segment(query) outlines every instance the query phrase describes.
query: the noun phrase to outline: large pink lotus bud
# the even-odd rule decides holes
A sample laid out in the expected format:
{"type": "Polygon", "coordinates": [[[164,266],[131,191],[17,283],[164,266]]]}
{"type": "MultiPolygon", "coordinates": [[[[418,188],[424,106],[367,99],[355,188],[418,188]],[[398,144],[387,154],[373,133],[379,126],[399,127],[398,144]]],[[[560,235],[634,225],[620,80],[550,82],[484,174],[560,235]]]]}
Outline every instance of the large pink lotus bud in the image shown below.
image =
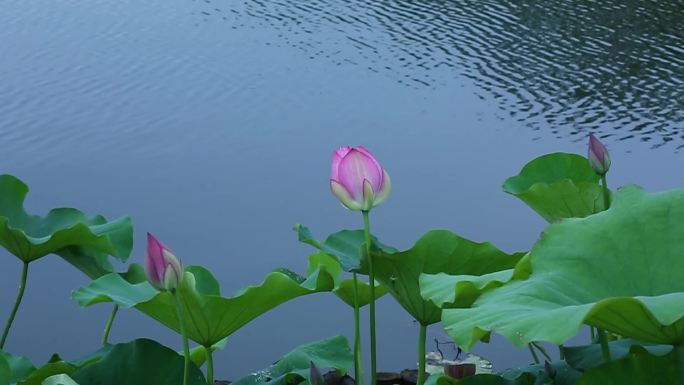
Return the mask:
{"type": "Polygon", "coordinates": [[[389,194],[391,189],[390,177],[371,153],[362,146],[352,147],[343,146],[337,149],[333,155],[330,185],[333,193],[345,207],[351,210],[358,210],[367,211],[383,202],[389,194]]]}
{"type": "Polygon", "coordinates": [[[600,175],[605,175],[608,171],[611,165],[611,161],[607,150],[605,146],[601,143],[599,139],[595,137],[593,133],[589,137],[588,156],[589,164],[596,173],[600,175]]]}
{"type": "Polygon", "coordinates": [[[147,252],[145,258],[145,268],[149,282],[155,287],[160,290],[175,290],[177,287],[183,275],[183,267],[177,258],[170,249],[148,232],[147,237],[147,252]]]}

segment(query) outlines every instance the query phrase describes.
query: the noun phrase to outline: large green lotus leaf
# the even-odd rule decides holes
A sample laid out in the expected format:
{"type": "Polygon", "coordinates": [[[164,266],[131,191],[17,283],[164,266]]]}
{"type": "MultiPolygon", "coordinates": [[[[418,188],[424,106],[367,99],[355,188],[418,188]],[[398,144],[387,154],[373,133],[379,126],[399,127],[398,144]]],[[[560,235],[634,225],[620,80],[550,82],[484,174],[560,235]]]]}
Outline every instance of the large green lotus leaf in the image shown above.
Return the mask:
{"type": "MultiPolygon", "coordinates": [[[[427,325],[440,321],[441,309],[429,301],[421,298],[419,280],[421,274],[430,274],[445,273],[455,275],[460,274],[481,275],[512,268],[525,253],[506,254],[489,243],[477,243],[466,239],[446,230],[434,230],[423,235],[411,249],[401,252],[374,240],[372,244],[381,246],[374,247],[372,254],[376,273],[375,279],[380,282],[408,313],[421,323],[427,325]]],[[[346,230],[330,235],[324,243],[306,241],[326,253],[334,252],[341,262],[342,249],[349,251],[358,250],[356,255],[348,254],[346,258],[352,260],[360,257],[364,243],[363,230],[351,231],[346,230]],[[340,245],[332,251],[332,247],[324,245],[340,245]]]]}
{"type": "Polygon", "coordinates": [[[619,190],[611,209],[585,218],[568,219],[549,226],[526,258],[515,269],[526,272],[528,277],[521,277],[482,295],[471,309],[444,309],[442,320],[446,330],[462,348],[469,349],[492,330],[500,334],[520,347],[532,341],[548,341],[560,345],[575,335],[583,324],[589,324],[623,336],[657,344],[678,344],[684,340],[684,260],[684,188],[650,195],[634,185],[619,190]]]}
{"type": "Polygon", "coordinates": [[[42,383],[42,385],[80,385],[74,381],[69,375],[65,374],[56,374],[58,375],[51,376],[45,379],[42,383]]]}
{"type": "MultiPolygon", "coordinates": [[[[309,256],[309,266],[307,274],[311,274],[322,265],[326,267],[331,274],[335,277],[335,288],[333,292],[335,295],[348,305],[354,307],[354,282],[353,278],[346,279],[341,281],[339,277],[342,274],[343,270],[337,258],[323,252],[318,252],[309,256]]],[[[363,307],[367,305],[371,302],[372,297],[369,283],[366,282],[357,277],[357,299],[359,307],[363,307]]],[[[375,294],[375,300],[383,296],[388,292],[386,288],[376,282],[374,294],[375,294]]]]}
{"type": "Polygon", "coordinates": [[[586,158],[577,154],[559,153],[553,153],[536,158],[525,165],[519,175],[510,178],[505,181],[502,187],[504,191],[519,198],[549,222],[554,222],[564,218],[579,217],[584,217],[604,210],[603,190],[599,183],[600,178],[591,168],[586,158]]]}
{"type": "Polygon", "coordinates": [[[433,230],[423,235],[412,248],[402,252],[390,253],[379,251],[374,255],[374,262],[377,267],[376,279],[386,286],[391,294],[409,314],[422,324],[427,325],[440,321],[441,309],[429,300],[424,299],[421,295],[419,282],[421,274],[433,274],[444,273],[452,275],[464,274],[477,276],[512,268],[522,257],[525,253],[517,253],[510,255],[498,249],[488,242],[478,243],[465,239],[447,230],[433,230]]]}
{"type": "Polygon", "coordinates": [[[626,358],[614,361],[589,370],[578,380],[577,385],[604,385],[608,384],[631,385],[675,385],[684,384],[684,348],[680,345],[667,354],[662,356],[649,354],[645,349],[635,346],[626,358]]]}
{"type": "Polygon", "coordinates": [[[437,306],[443,309],[457,307],[468,307],[481,295],[485,292],[501,286],[512,278],[513,274],[513,268],[479,276],[475,275],[451,275],[443,273],[433,274],[421,274],[419,278],[419,283],[421,294],[423,298],[432,302],[437,306]]]}
{"type": "Polygon", "coordinates": [[[68,375],[81,368],[99,361],[105,357],[111,351],[111,345],[107,345],[92,353],[82,358],[71,361],[67,361],[61,358],[58,354],[54,354],[46,364],[30,372],[30,374],[20,381],[19,380],[18,385],[42,385],[47,378],[62,374],[68,375]]]}
{"type": "MultiPolygon", "coordinates": [[[[186,274],[179,287],[179,292],[184,312],[187,316],[187,332],[189,338],[204,346],[212,346],[228,336],[255,318],[285,302],[300,296],[334,289],[334,278],[323,265],[305,278],[283,269],[269,273],[261,285],[248,287],[229,298],[220,296],[218,284],[210,272],[200,266],[191,266],[186,269],[186,274]]],[[[169,292],[159,292],[146,281],[129,282],[122,275],[114,273],[104,276],[73,292],[72,297],[83,307],[102,302],[113,302],[124,308],[134,307],[172,329],[178,332],[179,327],[174,296],[169,292]]]]}
{"type": "MultiPolygon", "coordinates": [[[[308,227],[300,225],[295,225],[294,230],[298,233],[298,241],[308,244],[325,253],[337,257],[344,271],[355,272],[368,275],[368,268],[367,261],[365,257],[365,239],[363,230],[343,230],[330,235],[326,240],[322,242],[315,239],[308,227]]],[[[392,253],[398,251],[392,247],[379,242],[375,236],[371,236],[372,249],[392,253]]]]}
{"type": "Polygon", "coordinates": [[[22,204],[28,192],[28,186],[15,177],[8,175],[0,175],[0,245],[24,262],[31,262],[52,253],[58,254],[91,277],[97,277],[113,270],[106,256],[111,255],[123,262],[128,258],[132,247],[132,228],[130,218],[124,217],[108,222],[102,215],[89,218],[79,211],[71,208],[60,208],[51,210],[45,218],[27,214],[22,204]]]}
{"type": "Polygon", "coordinates": [[[309,369],[311,361],[320,369],[334,368],[343,374],[349,371],[353,365],[353,355],[346,338],[339,336],[299,346],[281,358],[274,364],[268,368],[256,372],[234,382],[233,385],[295,385],[305,380],[309,380],[309,369]]]}
{"type": "MultiPolygon", "coordinates": [[[[81,385],[179,385],[183,383],[184,360],[182,356],[170,349],[154,341],[146,339],[138,339],[128,343],[113,345],[108,354],[98,361],[80,368],[69,374],[74,381],[81,385]]],[[[203,374],[195,365],[191,364],[188,385],[201,385],[206,384],[203,374]]]]}
{"type": "Polygon", "coordinates": [[[464,378],[459,380],[446,376],[430,376],[424,385],[551,385],[574,385],[582,373],[570,367],[563,361],[559,361],[550,364],[550,368],[547,369],[544,364],[531,365],[524,367],[508,369],[498,374],[480,374],[464,378]]]}
{"type": "MultiPolygon", "coordinates": [[[[574,368],[580,370],[584,370],[600,366],[605,363],[600,344],[593,344],[582,346],[564,347],[565,360],[574,368]]],[[[672,351],[673,345],[657,345],[649,344],[631,339],[618,339],[620,340],[610,341],[608,345],[611,353],[611,358],[614,360],[620,359],[629,355],[632,347],[637,346],[645,349],[652,354],[662,356],[672,351]]]]}
{"type": "MultiPolygon", "coordinates": [[[[9,365],[8,367],[10,375],[9,379],[9,383],[13,384],[18,382],[26,378],[36,369],[33,365],[29,359],[23,356],[14,356],[4,351],[0,351],[0,361],[5,361],[9,365]]],[[[2,384],[2,380],[0,380],[0,384],[2,384]]],[[[0,374],[0,378],[2,377],[0,374]]]]}

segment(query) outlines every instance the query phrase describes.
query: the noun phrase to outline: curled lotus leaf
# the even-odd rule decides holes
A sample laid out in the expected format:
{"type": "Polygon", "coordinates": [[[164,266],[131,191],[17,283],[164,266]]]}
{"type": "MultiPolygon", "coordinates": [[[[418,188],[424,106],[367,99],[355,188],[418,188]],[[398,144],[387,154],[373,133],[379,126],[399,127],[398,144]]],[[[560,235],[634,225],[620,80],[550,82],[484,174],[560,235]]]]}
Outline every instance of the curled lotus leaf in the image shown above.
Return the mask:
{"type": "Polygon", "coordinates": [[[109,222],[101,216],[88,217],[80,211],[72,208],[59,208],[51,210],[45,217],[30,215],[25,211],[23,204],[28,191],[28,186],[14,176],[8,175],[0,175],[0,245],[25,263],[31,262],[53,253],[59,255],[92,278],[96,278],[113,270],[108,258],[109,254],[124,263],[132,250],[132,227],[130,218],[124,217],[109,222]]]}
{"type": "MultiPolygon", "coordinates": [[[[221,297],[219,284],[209,271],[199,266],[188,266],[178,289],[184,313],[188,314],[186,327],[189,338],[203,346],[210,347],[230,335],[255,318],[285,302],[301,296],[334,289],[334,278],[323,265],[317,268],[306,277],[300,276],[293,272],[282,269],[270,272],[260,286],[249,286],[231,297],[221,297]]],[[[174,296],[169,292],[159,292],[141,277],[142,267],[135,265],[127,274],[112,273],[97,279],[87,286],[79,288],[72,293],[72,297],[83,307],[103,302],[113,302],[124,308],[133,307],[153,318],[175,331],[180,332],[174,296]]]]}
{"type": "Polygon", "coordinates": [[[562,153],[552,153],[537,158],[526,164],[518,175],[508,178],[504,183],[502,187],[505,192],[515,196],[525,203],[549,222],[554,222],[564,218],[583,217],[605,210],[602,187],[599,183],[600,178],[591,168],[587,158],[576,154],[562,153]]]}
{"type": "Polygon", "coordinates": [[[575,335],[583,324],[591,325],[625,337],[656,344],[682,344],[684,338],[684,259],[684,189],[649,194],[636,186],[627,186],[620,190],[609,210],[584,218],[572,218],[550,225],[532,249],[528,258],[523,259],[515,269],[521,272],[516,279],[485,293],[468,309],[445,309],[442,315],[443,324],[448,334],[463,348],[469,349],[478,341],[493,331],[505,337],[519,347],[533,341],[546,341],[561,345],[575,335]]]}

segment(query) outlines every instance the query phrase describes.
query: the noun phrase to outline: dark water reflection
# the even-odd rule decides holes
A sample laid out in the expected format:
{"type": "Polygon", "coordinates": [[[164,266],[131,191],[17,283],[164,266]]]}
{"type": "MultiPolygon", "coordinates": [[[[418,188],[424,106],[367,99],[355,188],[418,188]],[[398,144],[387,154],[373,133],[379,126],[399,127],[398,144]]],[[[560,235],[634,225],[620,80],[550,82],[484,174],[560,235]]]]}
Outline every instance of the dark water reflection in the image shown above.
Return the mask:
{"type": "Polygon", "coordinates": [[[659,147],[673,140],[676,148],[681,148],[684,125],[684,3],[678,0],[613,2],[609,1],[370,1],[256,1],[229,3],[219,0],[196,0],[199,4],[197,14],[204,22],[220,18],[240,26],[258,20],[260,25],[280,31],[281,43],[300,48],[312,58],[324,58],[338,65],[349,63],[362,66],[410,85],[431,87],[446,86],[444,71],[452,71],[454,78],[466,77],[479,86],[478,96],[493,101],[511,117],[536,130],[549,131],[558,137],[577,136],[588,131],[598,131],[621,140],[636,138],[659,147]]]}
{"type": "MultiPolygon", "coordinates": [[[[131,214],[137,231],[131,262],[142,261],[145,231],[154,232],[188,263],[205,265],[218,277],[225,295],[260,281],[271,269],[283,266],[302,272],[310,248],[298,244],[290,227],[297,222],[309,225],[319,235],[361,225],[359,216],[345,212],[329,194],[329,159],[335,146],[362,144],[373,150],[392,175],[394,190],[390,199],[372,214],[373,231],[386,243],[406,249],[428,228],[447,228],[476,241],[490,240],[508,252],[528,249],[545,225],[533,212],[500,191],[500,184],[531,158],[550,151],[585,152],[584,132],[601,131],[613,156],[610,184],[639,183],[652,192],[684,184],[681,160],[684,61],[681,1],[573,2],[334,1],[128,0],[6,0],[0,8],[0,172],[18,175],[32,187],[27,204],[30,212],[43,214],[51,207],[74,206],[110,217],[131,214]]],[[[109,309],[104,305],[81,311],[67,295],[87,279],[57,258],[47,258],[31,268],[28,291],[7,349],[43,363],[55,351],[70,359],[96,350],[109,309]]],[[[262,317],[231,336],[227,349],[215,357],[220,377],[232,379],[269,365],[277,356],[299,344],[341,333],[352,335],[351,311],[327,295],[300,298],[262,317]]],[[[415,366],[416,327],[391,297],[379,300],[379,368],[392,370],[415,366]]],[[[122,311],[111,335],[115,342],[147,336],[179,349],[178,337],[135,311],[122,311]]],[[[20,268],[14,258],[0,252],[0,322],[4,322],[15,293],[20,268]]],[[[501,368],[529,363],[528,353],[496,338],[475,348],[501,368]]],[[[428,339],[444,337],[435,325],[428,339]]]]}

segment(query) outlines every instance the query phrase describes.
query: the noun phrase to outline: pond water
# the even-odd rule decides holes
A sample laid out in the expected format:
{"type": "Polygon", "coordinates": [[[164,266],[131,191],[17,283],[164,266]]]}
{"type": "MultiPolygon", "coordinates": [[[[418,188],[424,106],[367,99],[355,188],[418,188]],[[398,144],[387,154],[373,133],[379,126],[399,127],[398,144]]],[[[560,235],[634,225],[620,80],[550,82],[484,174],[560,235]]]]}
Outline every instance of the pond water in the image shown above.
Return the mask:
{"type": "MultiPolygon", "coordinates": [[[[640,1],[421,1],[294,0],[282,1],[180,0],[4,1],[0,15],[0,131],[3,173],[15,174],[32,186],[27,209],[42,214],[54,206],[73,206],[110,217],[131,214],[137,232],[131,261],[142,262],[145,231],[153,232],[173,248],[186,264],[205,264],[219,278],[225,295],[260,281],[271,269],[282,266],[303,272],[310,249],[299,244],[291,228],[294,223],[307,224],[321,237],[338,229],[360,227],[360,216],[343,210],[328,190],[329,162],[333,149],[342,144],[366,144],[392,175],[394,190],[389,200],[371,213],[374,232],[385,242],[404,249],[429,228],[446,228],[477,241],[490,240],[508,252],[529,249],[545,223],[498,186],[533,157],[552,151],[585,152],[587,132],[600,133],[613,155],[610,184],[638,183],[653,191],[684,185],[682,148],[684,141],[684,3],[678,0],[640,1]]],[[[27,295],[8,342],[7,351],[29,355],[38,364],[55,351],[70,359],[96,349],[110,308],[104,305],[82,310],[68,298],[70,291],[89,281],[55,256],[32,266],[27,295]]],[[[329,295],[316,295],[298,299],[263,316],[233,335],[226,350],[216,354],[218,377],[234,379],[265,366],[296,345],[341,333],[352,336],[352,312],[329,295]]],[[[380,369],[395,370],[414,366],[417,327],[388,296],[378,302],[380,369]]],[[[111,332],[114,342],[149,336],[180,349],[179,338],[136,311],[123,311],[111,332]]],[[[492,343],[474,348],[501,368],[529,363],[529,355],[496,337],[492,343]]],[[[4,253],[0,273],[0,319],[4,323],[19,280],[19,263],[4,253]]],[[[427,340],[445,338],[435,325],[427,340]]]]}

